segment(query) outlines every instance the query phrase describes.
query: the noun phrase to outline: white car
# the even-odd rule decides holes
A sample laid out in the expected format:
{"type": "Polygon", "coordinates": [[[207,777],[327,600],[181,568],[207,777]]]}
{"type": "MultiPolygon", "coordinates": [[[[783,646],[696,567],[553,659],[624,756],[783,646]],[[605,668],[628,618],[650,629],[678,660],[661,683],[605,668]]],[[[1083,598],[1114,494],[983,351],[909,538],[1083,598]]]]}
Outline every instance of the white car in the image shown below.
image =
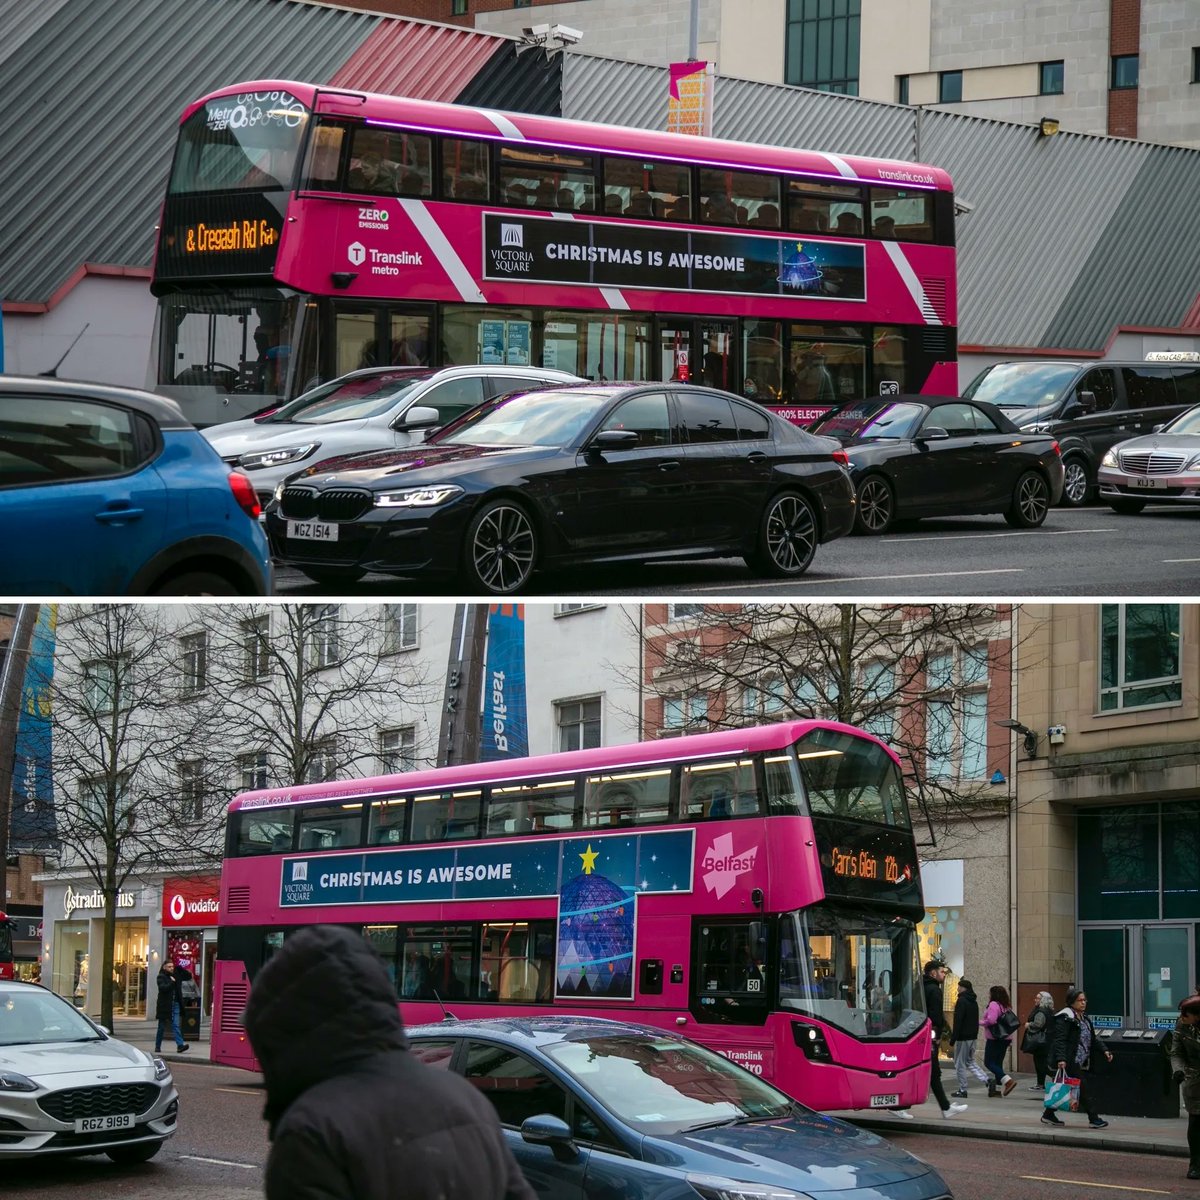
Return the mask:
{"type": "Polygon", "coordinates": [[[508,392],[582,380],[566,372],[535,367],[474,365],[437,370],[391,366],[357,370],[314,388],[281,407],[257,417],[211,426],[201,431],[226,462],[247,472],[264,508],[279,482],[307,464],[347,454],[420,445],[430,429],[443,425],[480,402],[508,392]]]}
{"type": "Polygon", "coordinates": [[[55,1155],[105,1154],[120,1165],[148,1161],[177,1130],[178,1095],[169,1069],[164,1061],[114,1038],[56,994],[40,985],[0,980],[0,1161],[55,1155]]]}

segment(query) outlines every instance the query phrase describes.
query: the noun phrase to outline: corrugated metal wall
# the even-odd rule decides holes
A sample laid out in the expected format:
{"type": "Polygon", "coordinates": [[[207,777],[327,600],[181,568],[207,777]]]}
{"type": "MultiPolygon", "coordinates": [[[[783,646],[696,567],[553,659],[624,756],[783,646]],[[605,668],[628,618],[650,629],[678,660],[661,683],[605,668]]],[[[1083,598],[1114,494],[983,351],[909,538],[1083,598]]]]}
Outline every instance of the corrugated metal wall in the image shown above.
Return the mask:
{"type": "Polygon", "coordinates": [[[516,42],[504,41],[458,96],[456,101],[461,104],[547,116],[562,116],[562,54],[548,55],[539,49],[531,49],[518,53],[516,42]]]}
{"type": "MultiPolygon", "coordinates": [[[[1193,212],[1200,189],[1200,151],[1065,133],[1044,139],[1030,126],[719,77],[714,95],[714,134],[722,138],[920,161],[945,168],[955,182],[958,198],[973,206],[958,222],[960,342],[966,345],[1101,350],[1119,326],[1173,328],[1182,325],[1200,290],[1200,238],[1193,212]]],[[[565,60],[563,116],[662,129],[666,120],[667,70],[571,53],[565,60]]]]}

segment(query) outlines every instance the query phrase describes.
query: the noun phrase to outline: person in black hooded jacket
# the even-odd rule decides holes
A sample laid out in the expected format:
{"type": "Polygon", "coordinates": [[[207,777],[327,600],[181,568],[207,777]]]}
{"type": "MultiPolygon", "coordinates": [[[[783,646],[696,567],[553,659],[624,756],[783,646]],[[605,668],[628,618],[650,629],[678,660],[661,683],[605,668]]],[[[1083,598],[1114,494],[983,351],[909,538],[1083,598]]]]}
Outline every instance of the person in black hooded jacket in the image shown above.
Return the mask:
{"type": "Polygon", "coordinates": [[[266,1169],[265,1193],[268,1200],[504,1200],[536,1200],[536,1195],[519,1170],[491,1103],[460,1075],[428,1067],[409,1055],[394,989],[382,962],[360,935],[341,927],[315,925],[288,938],[255,978],[243,1022],[263,1073],[267,1099],[264,1113],[272,1143],[266,1169]]]}

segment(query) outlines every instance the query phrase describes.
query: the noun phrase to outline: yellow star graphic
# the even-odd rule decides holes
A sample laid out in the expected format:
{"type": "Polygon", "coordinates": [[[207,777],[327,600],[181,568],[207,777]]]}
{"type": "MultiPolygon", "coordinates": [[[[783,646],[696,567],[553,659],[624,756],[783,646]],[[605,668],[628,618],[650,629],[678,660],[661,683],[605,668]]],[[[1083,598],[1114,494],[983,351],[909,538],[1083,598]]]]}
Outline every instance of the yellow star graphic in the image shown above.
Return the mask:
{"type": "Polygon", "coordinates": [[[589,875],[595,870],[595,861],[598,856],[598,852],[593,851],[589,843],[585,852],[580,853],[580,856],[583,861],[583,870],[585,874],[589,875]]]}

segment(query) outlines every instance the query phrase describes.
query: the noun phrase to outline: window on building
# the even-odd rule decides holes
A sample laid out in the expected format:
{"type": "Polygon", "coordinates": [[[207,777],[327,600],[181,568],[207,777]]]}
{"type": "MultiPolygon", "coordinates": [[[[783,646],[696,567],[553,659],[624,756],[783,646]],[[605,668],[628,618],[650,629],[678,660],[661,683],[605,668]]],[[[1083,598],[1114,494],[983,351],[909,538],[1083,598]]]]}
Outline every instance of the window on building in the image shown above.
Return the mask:
{"type": "Polygon", "coordinates": [[[205,800],[204,765],[202,760],[179,761],[177,768],[180,805],[180,811],[185,818],[199,820],[204,816],[205,800]]]}
{"type": "Polygon", "coordinates": [[[1200,83],[1200,47],[1194,47],[1192,53],[1192,83],[1200,83]]]}
{"type": "Polygon", "coordinates": [[[269,779],[268,756],[266,751],[255,751],[238,756],[237,763],[239,778],[239,790],[244,791],[266,789],[269,779]]]}
{"type": "Polygon", "coordinates": [[[467,15],[468,11],[468,0],[452,0],[451,11],[451,15],[455,16],[462,15],[467,15]]]}
{"type": "Polygon", "coordinates": [[[896,724],[897,675],[895,665],[882,662],[874,662],[862,667],[860,681],[862,710],[864,715],[860,722],[862,728],[884,741],[889,741],[895,736],[896,724]]]}
{"type": "Polygon", "coordinates": [[[906,105],[910,103],[909,95],[910,93],[910,76],[906,75],[897,76],[897,102],[906,105]]]}
{"type": "Polygon", "coordinates": [[[1043,95],[1061,95],[1064,91],[1064,60],[1041,62],[1039,92],[1043,95]]]}
{"type": "Polygon", "coordinates": [[[416,766],[415,745],[415,729],[412,725],[393,729],[381,730],[378,735],[377,753],[381,774],[397,774],[414,770],[416,766]]]}
{"type": "Polygon", "coordinates": [[[1182,695],[1180,606],[1176,604],[1107,604],[1101,606],[1100,689],[1100,711],[1114,711],[1181,702],[1182,695]]]}
{"type": "Polygon", "coordinates": [[[668,604],[668,621],[679,621],[692,619],[700,617],[704,614],[705,608],[704,604],[668,604]]]}
{"type": "Polygon", "coordinates": [[[339,615],[338,605],[326,605],[316,607],[311,616],[310,635],[310,659],[313,666],[323,668],[336,665],[340,660],[339,615]]]}
{"type": "Polygon", "coordinates": [[[183,679],[183,689],[188,692],[198,692],[204,690],[207,680],[207,663],[208,635],[206,631],[180,638],[181,663],[183,679]]]}
{"type": "Polygon", "coordinates": [[[986,645],[931,655],[926,668],[926,771],[929,778],[979,780],[986,776],[988,659],[986,645]]]}
{"type": "Polygon", "coordinates": [[[581,612],[602,609],[604,605],[592,602],[557,602],[554,607],[554,613],[555,617],[572,615],[576,613],[581,612]]]}
{"type": "Polygon", "coordinates": [[[558,731],[558,751],[566,751],[598,747],[602,744],[601,735],[601,697],[590,698],[555,703],[556,724],[558,731]]]}
{"type": "Polygon", "coordinates": [[[788,0],[785,58],[785,81],[790,84],[857,96],[859,85],[859,52],[861,17],[861,0],[788,0]]]}
{"type": "Polygon", "coordinates": [[[1137,54],[1132,55],[1117,55],[1112,57],[1111,78],[1111,90],[1120,90],[1137,89],[1139,81],[1139,59],[1137,54]]]}
{"type": "Polygon", "coordinates": [[[314,741],[310,746],[308,762],[305,772],[305,782],[312,783],[331,781],[337,776],[337,738],[335,734],[331,734],[314,741]]]}
{"type": "Polygon", "coordinates": [[[663,720],[663,729],[666,733],[697,730],[708,722],[708,696],[704,693],[664,697],[663,720]]]}
{"type": "Polygon", "coordinates": [[[269,649],[269,616],[263,615],[244,620],[240,624],[242,656],[242,673],[244,681],[248,683],[256,683],[271,676],[271,661],[269,649]]]}
{"type": "Polygon", "coordinates": [[[939,93],[938,102],[943,104],[958,103],[962,101],[963,72],[961,70],[939,72],[939,93]]]}
{"type": "Polygon", "coordinates": [[[96,777],[80,778],[78,785],[78,796],[81,812],[86,822],[98,831],[110,829],[121,823],[131,825],[134,817],[134,809],[130,791],[130,779],[128,774],[123,772],[114,777],[96,777]],[[111,818],[109,813],[110,794],[112,807],[111,818]]]}
{"type": "Polygon", "coordinates": [[[119,708],[128,708],[132,700],[130,695],[132,679],[131,663],[126,655],[115,659],[94,660],[83,664],[84,689],[90,709],[97,714],[112,712],[115,703],[119,708]]]}
{"type": "Polygon", "coordinates": [[[389,604],[383,606],[383,653],[393,654],[418,648],[418,606],[414,604],[389,604]]]}

